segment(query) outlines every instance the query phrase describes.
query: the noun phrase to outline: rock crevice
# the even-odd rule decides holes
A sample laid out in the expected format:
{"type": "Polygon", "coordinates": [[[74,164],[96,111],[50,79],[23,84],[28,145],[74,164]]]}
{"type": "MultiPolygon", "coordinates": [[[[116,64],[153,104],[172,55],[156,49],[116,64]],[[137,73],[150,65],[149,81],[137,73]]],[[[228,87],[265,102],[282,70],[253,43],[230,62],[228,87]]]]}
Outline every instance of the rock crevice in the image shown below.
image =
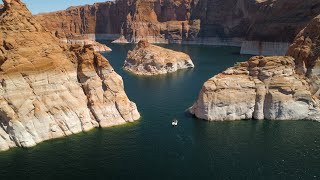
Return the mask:
{"type": "Polygon", "coordinates": [[[66,136],[88,130],[99,126],[103,127],[112,126],[136,120],[140,117],[135,104],[129,100],[125,93],[122,78],[114,72],[110,64],[103,56],[95,52],[92,46],[73,45],[69,46],[60,42],[57,38],[47,31],[36,21],[23,3],[19,0],[5,0],[0,19],[0,139],[0,151],[15,147],[30,147],[46,140],[66,136]],[[110,87],[115,93],[108,90],[104,86],[110,87]]]}
{"type": "Polygon", "coordinates": [[[253,119],[288,120],[297,120],[302,119],[319,120],[320,115],[319,106],[315,101],[311,93],[306,79],[295,74],[295,63],[293,58],[289,57],[264,57],[258,56],[252,58],[246,62],[241,63],[208,80],[204,85],[196,102],[190,109],[190,112],[199,118],[209,120],[230,120],[253,119]]]}
{"type": "Polygon", "coordinates": [[[98,3],[90,5],[68,8],[67,10],[37,15],[37,19],[46,27],[53,32],[60,29],[68,33],[70,32],[80,34],[102,34],[123,35],[115,42],[138,42],[144,38],[153,43],[184,43],[192,42],[202,44],[212,40],[212,38],[219,42],[239,38],[251,41],[278,42],[292,42],[295,36],[309,21],[320,13],[320,2],[317,0],[274,0],[270,1],[250,0],[120,0],[112,2],[98,3]]]}

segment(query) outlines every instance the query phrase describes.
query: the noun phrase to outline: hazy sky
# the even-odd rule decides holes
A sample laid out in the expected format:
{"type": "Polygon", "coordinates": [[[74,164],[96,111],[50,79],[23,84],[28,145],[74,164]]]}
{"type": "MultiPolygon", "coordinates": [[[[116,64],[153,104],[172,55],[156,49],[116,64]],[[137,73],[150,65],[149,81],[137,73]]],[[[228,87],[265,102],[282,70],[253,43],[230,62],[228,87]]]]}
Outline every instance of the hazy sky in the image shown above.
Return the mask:
{"type": "Polygon", "coordinates": [[[22,0],[27,6],[32,13],[35,14],[43,12],[48,12],[66,9],[67,8],[71,6],[74,6],[88,4],[92,4],[96,2],[104,2],[108,0],[22,0]]]}

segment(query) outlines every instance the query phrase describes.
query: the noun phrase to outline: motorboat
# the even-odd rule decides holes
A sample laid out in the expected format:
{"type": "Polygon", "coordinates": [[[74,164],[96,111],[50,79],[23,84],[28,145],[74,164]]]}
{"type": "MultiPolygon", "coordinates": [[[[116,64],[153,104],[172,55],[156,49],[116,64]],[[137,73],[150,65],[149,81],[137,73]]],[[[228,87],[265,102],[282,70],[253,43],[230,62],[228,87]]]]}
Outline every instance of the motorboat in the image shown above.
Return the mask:
{"type": "Polygon", "coordinates": [[[172,122],[172,126],[177,126],[178,124],[178,120],[176,119],[175,118],[172,122]]]}

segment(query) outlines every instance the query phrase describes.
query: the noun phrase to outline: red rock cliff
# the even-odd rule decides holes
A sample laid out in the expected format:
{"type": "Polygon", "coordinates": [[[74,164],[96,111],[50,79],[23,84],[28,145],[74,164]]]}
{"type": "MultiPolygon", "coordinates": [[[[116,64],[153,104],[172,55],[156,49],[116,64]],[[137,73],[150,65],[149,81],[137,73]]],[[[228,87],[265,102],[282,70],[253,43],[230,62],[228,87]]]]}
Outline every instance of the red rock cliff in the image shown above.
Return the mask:
{"type": "Polygon", "coordinates": [[[275,41],[292,41],[301,28],[320,12],[320,2],[317,0],[275,0],[271,1],[259,0],[254,0],[250,1],[244,0],[119,0],[115,2],[98,3],[91,6],[72,7],[64,11],[38,15],[37,19],[50,30],[62,29],[66,31],[78,33],[95,33],[118,34],[122,33],[129,42],[138,42],[141,38],[158,41],[169,41],[192,40],[199,38],[217,37],[224,38],[238,37],[250,40],[275,41]]]}
{"type": "Polygon", "coordinates": [[[0,150],[6,150],[12,147],[29,147],[46,140],[56,138],[90,130],[95,127],[107,127],[137,120],[140,116],[134,103],[129,100],[125,93],[122,79],[103,56],[93,50],[92,46],[82,46],[78,45],[70,46],[60,43],[58,39],[46,30],[36,21],[23,3],[19,0],[4,0],[4,5],[0,11],[0,150]]]}

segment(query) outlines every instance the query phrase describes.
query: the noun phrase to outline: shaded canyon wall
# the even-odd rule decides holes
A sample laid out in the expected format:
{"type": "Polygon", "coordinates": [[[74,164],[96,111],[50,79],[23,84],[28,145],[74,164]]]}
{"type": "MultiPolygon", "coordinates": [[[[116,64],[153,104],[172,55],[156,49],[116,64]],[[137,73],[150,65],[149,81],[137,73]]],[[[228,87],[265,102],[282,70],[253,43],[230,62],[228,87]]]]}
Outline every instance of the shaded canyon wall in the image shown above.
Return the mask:
{"type": "Polygon", "coordinates": [[[120,0],[113,2],[97,3],[93,5],[89,5],[76,7],[71,7],[64,11],[60,11],[46,14],[37,15],[36,17],[44,26],[53,31],[58,29],[68,32],[86,34],[111,34],[115,35],[120,34],[129,42],[137,42],[143,38],[150,39],[151,41],[168,42],[194,41],[198,39],[212,38],[213,37],[224,39],[240,38],[252,41],[291,42],[297,33],[313,18],[320,13],[320,2],[317,0],[277,0],[273,1],[253,0],[146,0],[120,0]]]}

